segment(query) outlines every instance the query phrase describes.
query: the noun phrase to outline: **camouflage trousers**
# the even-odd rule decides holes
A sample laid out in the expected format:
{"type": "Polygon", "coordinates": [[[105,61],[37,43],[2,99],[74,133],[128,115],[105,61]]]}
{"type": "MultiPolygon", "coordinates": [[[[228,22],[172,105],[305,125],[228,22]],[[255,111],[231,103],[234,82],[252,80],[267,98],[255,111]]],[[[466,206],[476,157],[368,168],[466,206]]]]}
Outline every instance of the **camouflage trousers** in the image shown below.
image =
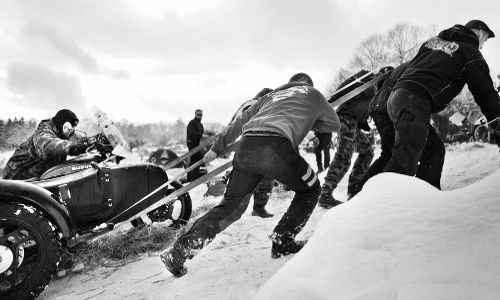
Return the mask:
{"type": "Polygon", "coordinates": [[[338,140],[336,152],[333,160],[329,167],[322,190],[328,190],[332,193],[347,172],[351,164],[351,160],[354,152],[358,152],[358,156],[353,166],[348,183],[348,194],[351,195],[357,191],[362,183],[363,178],[370,165],[374,155],[373,150],[373,135],[364,133],[358,128],[358,120],[349,116],[340,116],[341,126],[338,136],[338,140]]]}

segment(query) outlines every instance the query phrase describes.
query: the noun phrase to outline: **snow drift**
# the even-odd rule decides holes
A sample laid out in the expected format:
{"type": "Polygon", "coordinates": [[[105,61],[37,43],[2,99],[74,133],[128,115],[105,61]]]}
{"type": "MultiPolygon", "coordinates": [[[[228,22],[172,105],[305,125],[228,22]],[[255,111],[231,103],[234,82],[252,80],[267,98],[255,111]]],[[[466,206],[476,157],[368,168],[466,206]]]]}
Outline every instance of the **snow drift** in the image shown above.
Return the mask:
{"type": "Polygon", "coordinates": [[[500,181],[500,170],[478,182],[465,188],[443,192],[418,179],[391,173],[384,173],[371,179],[360,194],[350,201],[331,210],[323,216],[308,244],[261,288],[254,299],[347,299],[351,300],[406,299],[498,299],[500,292],[500,193],[497,186],[500,181]]]}

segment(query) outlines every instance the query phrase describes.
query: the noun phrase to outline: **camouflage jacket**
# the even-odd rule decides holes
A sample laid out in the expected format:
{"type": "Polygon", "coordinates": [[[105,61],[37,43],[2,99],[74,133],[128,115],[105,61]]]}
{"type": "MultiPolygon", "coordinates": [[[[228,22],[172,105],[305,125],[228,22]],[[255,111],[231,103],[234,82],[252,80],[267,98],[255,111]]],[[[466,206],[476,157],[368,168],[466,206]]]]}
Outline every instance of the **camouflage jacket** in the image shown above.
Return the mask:
{"type": "Polygon", "coordinates": [[[8,161],[5,167],[4,174],[4,179],[26,179],[34,177],[39,177],[47,170],[52,167],[65,161],[70,146],[73,142],[63,139],[58,136],[56,127],[50,119],[41,121],[34,133],[16,149],[13,155],[8,161]]]}

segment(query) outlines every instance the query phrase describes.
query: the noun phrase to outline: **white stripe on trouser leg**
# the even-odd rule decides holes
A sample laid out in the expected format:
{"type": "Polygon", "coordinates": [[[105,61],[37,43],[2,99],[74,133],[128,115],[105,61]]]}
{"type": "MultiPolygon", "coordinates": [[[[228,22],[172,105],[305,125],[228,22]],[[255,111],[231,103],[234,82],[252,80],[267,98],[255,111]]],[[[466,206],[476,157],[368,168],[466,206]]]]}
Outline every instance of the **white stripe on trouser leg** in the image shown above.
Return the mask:
{"type": "Polygon", "coordinates": [[[309,165],[306,173],[306,174],[302,176],[302,181],[306,181],[310,176],[312,172],[312,170],[310,166],[309,165]]]}
{"type": "Polygon", "coordinates": [[[310,187],[312,187],[316,181],[317,179],[317,177],[314,173],[314,176],[310,179],[312,180],[309,180],[306,184],[310,187]]]}

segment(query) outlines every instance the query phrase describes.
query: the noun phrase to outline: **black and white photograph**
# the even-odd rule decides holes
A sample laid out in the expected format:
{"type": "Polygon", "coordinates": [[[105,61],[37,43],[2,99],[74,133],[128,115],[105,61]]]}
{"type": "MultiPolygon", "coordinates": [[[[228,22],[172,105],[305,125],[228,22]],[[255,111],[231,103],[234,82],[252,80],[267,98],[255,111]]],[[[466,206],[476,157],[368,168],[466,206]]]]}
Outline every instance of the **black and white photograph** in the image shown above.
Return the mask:
{"type": "Polygon", "coordinates": [[[309,0],[0,0],[0,299],[11,300],[377,300],[500,300],[500,2],[492,0],[309,0]]]}

